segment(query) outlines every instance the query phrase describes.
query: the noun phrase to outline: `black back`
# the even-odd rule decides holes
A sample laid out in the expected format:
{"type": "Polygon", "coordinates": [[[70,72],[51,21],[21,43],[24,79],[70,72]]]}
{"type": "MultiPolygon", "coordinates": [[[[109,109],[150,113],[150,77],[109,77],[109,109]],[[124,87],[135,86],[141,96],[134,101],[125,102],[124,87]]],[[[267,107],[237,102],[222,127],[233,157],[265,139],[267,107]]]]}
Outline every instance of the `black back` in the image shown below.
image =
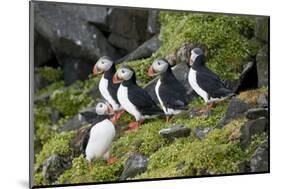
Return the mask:
{"type": "Polygon", "coordinates": [[[159,95],[166,108],[179,109],[186,109],[187,103],[185,96],[186,91],[185,90],[181,83],[177,80],[173,73],[170,64],[167,69],[164,73],[161,74],[160,78],[161,84],[159,88],[159,95]]]}
{"type": "Polygon", "coordinates": [[[131,103],[133,103],[136,107],[142,114],[143,115],[156,115],[163,114],[163,111],[157,106],[148,93],[148,92],[143,89],[137,85],[135,72],[131,78],[131,79],[122,82],[122,85],[126,86],[128,89],[128,97],[131,103]]]}
{"type": "Polygon", "coordinates": [[[113,83],[112,79],[116,71],[116,68],[114,62],[110,69],[104,72],[104,78],[108,80],[108,90],[111,96],[114,100],[115,102],[119,104],[119,102],[117,98],[117,92],[120,85],[118,82],[117,84],[113,83]]]}
{"type": "Polygon", "coordinates": [[[233,94],[233,92],[225,87],[223,83],[217,75],[205,66],[205,59],[204,55],[199,55],[192,66],[193,69],[197,71],[196,75],[196,79],[199,86],[201,88],[208,93],[209,97],[218,98],[226,96],[233,94]]]}

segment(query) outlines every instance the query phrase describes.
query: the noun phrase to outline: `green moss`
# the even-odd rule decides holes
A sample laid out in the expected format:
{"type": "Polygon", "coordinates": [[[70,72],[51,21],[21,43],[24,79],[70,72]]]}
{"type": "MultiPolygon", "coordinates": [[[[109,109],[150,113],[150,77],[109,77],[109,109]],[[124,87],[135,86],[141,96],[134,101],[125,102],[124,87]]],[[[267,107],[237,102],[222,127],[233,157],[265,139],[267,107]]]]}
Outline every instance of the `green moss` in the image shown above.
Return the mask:
{"type": "Polygon", "coordinates": [[[35,96],[39,96],[45,94],[50,93],[56,90],[64,87],[64,81],[57,81],[59,82],[55,82],[51,84],[46,87],[41,89],[36,92],[35,96]]]}
{"type": "Polygon", "coordinates": [[[40,168],[45,160],[49,157],[54,154],[61,155],[66,155],[71,153],[72,151],[70,144],[71,139],[74,137],[75,132],[71,131],[72,132],[67,132],[58,134],[54,134],[51,139],[46,142],[43,147],[39,154],[36,154],[36,159],[35,170],[39,170],[37,169],[40,168]]]}
{"type": "Polygon", "coordinates": [[[37,73],[41,75],[46,81],[53,82],[59,81],[63,79],[63,73],[61,69],[59,68],[55,69],[55,68],[44,66],[46,67],[40,67],[35,70],[35,73],[37,73]]]}
{"type": "Polygon", "coordinates": [[[99,81],[99,77],[95,78],[91,78],[88,80],[84,82],[78,81],[72,85],[68,87],[61,90],[57,90],[51,95],[50,102],[51,106],[53,107],[61,113],[66,116],[72,116],[78,113],[78,111],[84,108],[93,104],[93,101],[90,96],[89,93],[92,88],[97,85],[98,81],[99,81]]]}
{"type": "Polygon", "coordinates": [[[33,182],[35,183],[32,183],[36,186],[46,185],[50,184],[43,178],[41,171],[40,173],[36,173],[34,176],[34,181],[33,182]]]}

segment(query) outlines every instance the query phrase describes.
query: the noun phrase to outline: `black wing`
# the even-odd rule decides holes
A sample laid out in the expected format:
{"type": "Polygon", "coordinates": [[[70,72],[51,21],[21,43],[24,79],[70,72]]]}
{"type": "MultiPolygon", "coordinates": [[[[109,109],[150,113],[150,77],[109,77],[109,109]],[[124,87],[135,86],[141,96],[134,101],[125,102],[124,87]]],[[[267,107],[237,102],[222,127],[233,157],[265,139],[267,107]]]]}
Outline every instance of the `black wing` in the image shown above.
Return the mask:
{"type": "Polygon", "coordinates": [[[150,115],[159,114],[163,114],[163,112],[155,103],[149,95],[145,90],[136,85],[131,85],[128,89],[128,97],[129,99],[143,115],[150,115]]]}
{"type": "Polygon", "coordinates": [[[179,109],[186,109],[187,107],[187,102],[185,98],[185,93],[186,93],[184,88],[177,80],[170,84],[161,83],[160,87],[159,88],[159,93],[160,97],[166,108],[179,109]]]}
{"type": "Polygon", "coordinates": [[[200,87],[201,88],[208,93],[210,97],[217,98],[229,95],[233,93],[231,90],[227,89],[217,75],[207,68],[203,67],[205,68],[203,69],[198,70],[196,74],[196,78],[197,82],[200,87]]]}

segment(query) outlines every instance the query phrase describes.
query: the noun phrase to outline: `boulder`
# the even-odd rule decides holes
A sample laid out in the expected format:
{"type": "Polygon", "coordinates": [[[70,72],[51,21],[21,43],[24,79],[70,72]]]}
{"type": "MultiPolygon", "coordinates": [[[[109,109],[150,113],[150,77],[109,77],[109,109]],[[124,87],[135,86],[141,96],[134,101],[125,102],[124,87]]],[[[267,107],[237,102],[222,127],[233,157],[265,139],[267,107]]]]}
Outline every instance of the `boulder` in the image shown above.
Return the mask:
{"type": "Polygon", "coordinates": [[[141,45],[135,50],[129,54],[122,58],[116,61],[116,63],[117,63],[123,62],[130,61],[138,59],[145,58],[149,57],[160,48],[161,44],[160,40],[159,40],[157,35],[153,37],[152,38],[145,42],[141,45]]]}
{"type": "Polygon", "coordinates": [[[240,139],[240,145],[243,150],[246,150],[251,141],[252,136],[263,132],[267,132],[268,128],[268,121],[266,118],[262,117],[254,120],[251,120],[246,123],[242,126],[240,130],[241,134],[240,139]]]}
{"type": "Polygon", "coordinates": [[[258,82],[258,87],[267,87],[268,85],[268,81],[269,77],[268,75],[269,61],[269,57],[268,46],[266,45],[259,51],[256,57],[257,64],[258,82]]]}
{"type": "Polygon", "coordinates": [[[34,91],[35,93],[39,90],[47,86],[48,86],[49,82],[41,76],[41,74],[35,72],[34,75],[34,91]]]}
{"type": "Polygon", "coordinates": [[[85,123],[85,119],[82,115],[78,114],[76,115],[62,126],[60,130],[61,132],[66,131],[76,130],[82,127],[86,122],[85,123]]]}
{"type": "Polygon", "coordinates": [[[176,126],[168,128],[161,129],[159,132],[159,134],[163,137],[168,139],[172,139],[172,140],[177,138],[184,137],[188,137],[190,135],[191,131],[191,129],[184,126],[185,125],[179,125],[181,126],[176,126]]]}
{"type": "Polygon", "coordinates": [[[112,46],[125,50],[126,53],[132,52],[134,50],[139,46],[139,43],[137,39],[124,37],[122,35],[115,33],[111,33],[109,36],[108,40],[112,46]]]}
{"type": "Polygon", "coordinates": [[[148,17],[147,30],[149,33],[150,34],[155,35],[153,34],[158,34],[160,31],[159,13],[159,11],[157,10],[149,10],[148,13],[148,17]]]}
{"type": "Polygon", "coordinates": [[[62,157],[56,154],[54,154],[44,161],[42,170],[42,174],[43,178],[47,180],[50,183],[48,184],[53,184],[60,175],[67,169],[71,167],[71,159],[68,157],[62,157]]]}
{"type": "Polygon", "coordinates": [[[256,20],[255,33],[255,37],[260,41],[264,43],[268,43],[269,39],[269,31],[268,33],[269,25],[269,17],[257,17],[256,20]]]}
{"type": "Polygon", "coordinates": [[[261,144],[256,150],[251,158],[250,162],[250,166],[251,172],[268,172],[269,170],[269,153],[268,142],[264,142],[266,143],[261,144]]]}
{"type": "Polygon", "coordinates": [[[263,94],[259,96],[257,100],[258,107],[263,108],[268,108],[268,96],[264,94],[263,94]]]}
{"type": "Polygon", "coordinates": [[[201,140],[203,140],[212,129],[213,128],[207,127],[203,128],[205,127],[196,127],[195,132],[196,136],[201,140]]]}
{"type": "Polygon", "coordinates": [[[257,69],[256,62],[249,62],[249,63],[245,65],[243,70],[241,74],[240,75],[239,81],[234,89],[234,91],[237,95],[240,92],[252,89],[256,89],[258,86],[258,80],[257,69]]]}
{"type": "Polygon", "coordinates": [[[130,178],[134,177],[139,174],[144,173],[147,169],[148,162],[148,158],[146,156],[139,154],[134,154],[130,156],[126,162],[124,169],[119,179],[120,180],[127,180],[125,179],[130,178]]]}
{"type": "Polygon", "coordinates": [[[242,115],[249,109],[249,105],[236,97],[233,97],[230,102],[226,111],[223,117],[218,123],[216,127],[221,128],[231,120],[236,118],[242,115]]]}
{"type": "Polygon", "coordinates": [[[262,117],[268,118],[269,113],[267,108],[251,108],[253,109],[249,109],[246,113],[246,118],[254,120],[252,119],[256,119],[262,117]]]}

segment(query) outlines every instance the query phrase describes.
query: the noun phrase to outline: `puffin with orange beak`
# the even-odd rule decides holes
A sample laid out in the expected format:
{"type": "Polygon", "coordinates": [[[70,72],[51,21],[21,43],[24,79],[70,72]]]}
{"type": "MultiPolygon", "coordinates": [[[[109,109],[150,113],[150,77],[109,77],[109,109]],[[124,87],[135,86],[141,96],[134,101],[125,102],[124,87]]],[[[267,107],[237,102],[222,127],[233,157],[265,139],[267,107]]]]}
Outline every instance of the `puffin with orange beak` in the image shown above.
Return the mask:
{"type": "Polygon", "coordinates": [[[166,59],[156,59],[150,67],[148,71],[148,75],[151,76],[160,75],[160,77],[157,82],[155,88],[155,92],[159,102],[166,116],[166,122],[167,124],[170,120],[171,116],[178,114],[183,110],[188,108],[187,107],[188,103],[185,97],[186,92],[183,86],[176,78],[172,71],[171,65],[169,63],[166,59]]]}
{"type": "Polygon", "coordinates": [[[148,93],[148,92],[143,89],[137,85],[136,80],[135,72],[131,67],[127,66],[123,66],[117,70],[113,77],[113,82],[116,83],[121,83],[118,89],[117,96],[118,100],[123,108],[129,113],[134,116],[136,121],[129,124],[129,130],[131,130],[135,129],[139,127],[141,123],[143,123],[144,119],[157,115],[162,115],[163,113],[161,109],[157,106],[148,93]]]}
{"type": "Polygon", "coordinates": [[[93,75],[95,76],[103,73],[102,77],[99,83],[99,90],[104,99],[109,102],[113,109],[115,113],[113,120],[114,123],[119,119],[124,112],[117,98],[117,91],[119,87],[120,84],[117,84],[113,83],[112,78],[114,74],[116,71],[115,65],[113,61],[110,57],[104,56],[103,55],[96,63],[93,68],[93,75]]]}
{"type": "Polygon", "coordinates": [[[102,102],[97,103],[96,108],[97,117],[90,128],[89,128],[87,133],[83,141],[83,148],[85,151],[86,158],[88,161],[90,170],[92,170],[92,164],[91,162],[94,158],[94,160],[101,159],[107,160],[107,164],[111,164],[115,162],[117,160],[115,157],[111,158],[110,157],[109,149],[112,143],[115,136],[115,127],[111,120],[110,121],[110,117],[114,112],[110,104],[104,101],[100,101],[102,102]]]}

